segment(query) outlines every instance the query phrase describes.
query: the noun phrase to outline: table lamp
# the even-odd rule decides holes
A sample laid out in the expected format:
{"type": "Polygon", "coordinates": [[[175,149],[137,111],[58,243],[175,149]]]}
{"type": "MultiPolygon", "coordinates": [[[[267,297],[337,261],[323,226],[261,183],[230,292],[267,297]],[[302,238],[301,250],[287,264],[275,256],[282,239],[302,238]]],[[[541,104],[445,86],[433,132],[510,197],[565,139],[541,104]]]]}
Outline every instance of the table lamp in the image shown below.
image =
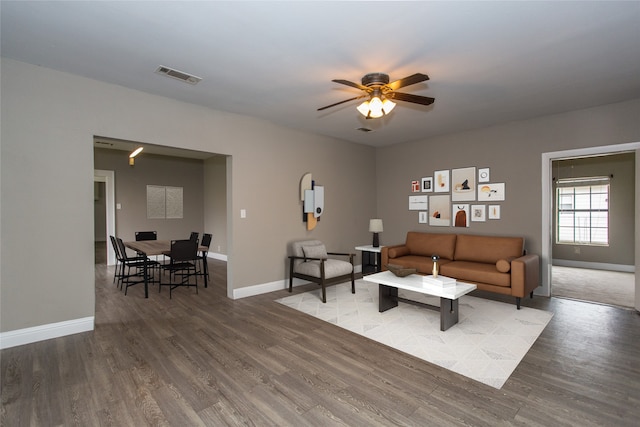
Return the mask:
{"type": "Polygon", "coordinates": [[[369,231],[373,233],[373,247],[379,247],[379,237],[378,233],[382,232],[383,230],[383,224],[382,219],[370,219],[369,230],[369,231]]]}

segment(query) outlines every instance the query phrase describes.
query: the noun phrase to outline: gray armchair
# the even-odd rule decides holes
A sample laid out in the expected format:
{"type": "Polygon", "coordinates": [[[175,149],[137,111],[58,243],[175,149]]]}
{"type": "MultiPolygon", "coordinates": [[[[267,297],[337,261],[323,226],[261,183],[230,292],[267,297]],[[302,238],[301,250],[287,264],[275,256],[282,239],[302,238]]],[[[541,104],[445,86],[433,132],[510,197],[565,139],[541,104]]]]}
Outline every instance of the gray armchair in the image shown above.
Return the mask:
{"type": "Polygon", "coordinates": [[[350,280],[352,288],[352,293],[355,293],[355,279],[353,259],[355,254],[347,253],[327,252],[324,244],[318,240],[307,240],[292,243],[293,255],[289,256],[290,271],[289,284],[289,292],[292,292],[293,282],[293,277],[319,284],[322,288],[322,302],[326,303],[326,285],[341,283],[350,280]],[[331,257],[343,257],[349,261],[340,259],[328,258],[331,257]]]}

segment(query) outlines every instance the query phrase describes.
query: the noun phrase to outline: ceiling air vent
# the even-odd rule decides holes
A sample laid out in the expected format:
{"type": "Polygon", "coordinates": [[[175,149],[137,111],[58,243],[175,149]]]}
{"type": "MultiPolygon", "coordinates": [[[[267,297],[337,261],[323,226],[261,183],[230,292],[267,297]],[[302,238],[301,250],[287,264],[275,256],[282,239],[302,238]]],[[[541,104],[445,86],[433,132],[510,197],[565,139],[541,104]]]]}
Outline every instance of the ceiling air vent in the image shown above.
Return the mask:
{"type": "Polygon", "coordinates": [[[368,128],[362,127],[355,129],[366,133],[368,132],[372,132],[373,130],[368,128]]]}
{"type": "Polygon", "coordinates": [[[202,78],[177,70],[161,65],[157,68],[155,72],[159,74],[165,75],[182,81],[190,84],[194,85],[202,80],[202,78]]]}

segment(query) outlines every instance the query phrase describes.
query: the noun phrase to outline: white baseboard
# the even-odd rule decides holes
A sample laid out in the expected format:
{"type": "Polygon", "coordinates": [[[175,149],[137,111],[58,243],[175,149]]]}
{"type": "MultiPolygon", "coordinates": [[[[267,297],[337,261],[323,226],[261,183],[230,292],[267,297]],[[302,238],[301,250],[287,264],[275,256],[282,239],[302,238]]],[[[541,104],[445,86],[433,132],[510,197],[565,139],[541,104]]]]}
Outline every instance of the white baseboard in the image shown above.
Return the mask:
{"type": "Polygon", "coordinates": [[[557,259],[552,259],[552,265],[579,268],[585,268],[592,269],[613,271],[635,273],[635,265],[625,265],[605,263],[591,262],[557,259]]]}
{"type": "Polygon", "coordinates": [[[93,316],[83,318],[43,325],[17,330],[0,333],[0,349],[3,349],[36,342],[94,330],[94,322],[95,318],[93,316]]]}
{"type": "MultiPolygon", "coordinates": [[[[285,279],[277,281],[245,287],[233,290],[233,300],[263,294],[284,289],[288,289],[289,283],[288,279],[285,279]]],[[[294,278],[293,281],[293,287],[295,287],[311,283],[300,279],[294,278]]],[[[362,270],[362,265],[354,265],[354,273],[360,273],[362,270]]]]}
{"type": "Polygon", "coordinates": [[[228,259],[227,260],[227,255],[225,254],[216,253],[208,252],[207,255],[208,258],[211,258],[224,261],[226,262],[228,259]]]}

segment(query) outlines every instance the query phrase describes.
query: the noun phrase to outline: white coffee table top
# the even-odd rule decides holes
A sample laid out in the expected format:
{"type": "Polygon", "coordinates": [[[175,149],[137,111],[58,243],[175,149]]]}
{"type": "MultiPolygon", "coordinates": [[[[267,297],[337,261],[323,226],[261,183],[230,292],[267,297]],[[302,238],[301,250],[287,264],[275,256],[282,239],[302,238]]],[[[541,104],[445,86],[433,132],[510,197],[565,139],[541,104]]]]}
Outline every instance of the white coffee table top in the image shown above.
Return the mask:
{"type": "Polygon", "coordinates": [[[355,248],[356,250],[372,252],[380,253],[383,246],[375,247],[371,245],[363,245],[361,246],[356,246],[355,248]]]}
{"type": "Polygon", "coordinates": [[[454,300],[476,289],[476,285],[461,282],[457,282],[455,286],[445,287],[434,285],[423,282],[422,276],[414,274],[404,277],[399,277],[387,270],[382,272],[368,275],[361,278],[365,281],[412,291],[425,294],[454,300]]]}

